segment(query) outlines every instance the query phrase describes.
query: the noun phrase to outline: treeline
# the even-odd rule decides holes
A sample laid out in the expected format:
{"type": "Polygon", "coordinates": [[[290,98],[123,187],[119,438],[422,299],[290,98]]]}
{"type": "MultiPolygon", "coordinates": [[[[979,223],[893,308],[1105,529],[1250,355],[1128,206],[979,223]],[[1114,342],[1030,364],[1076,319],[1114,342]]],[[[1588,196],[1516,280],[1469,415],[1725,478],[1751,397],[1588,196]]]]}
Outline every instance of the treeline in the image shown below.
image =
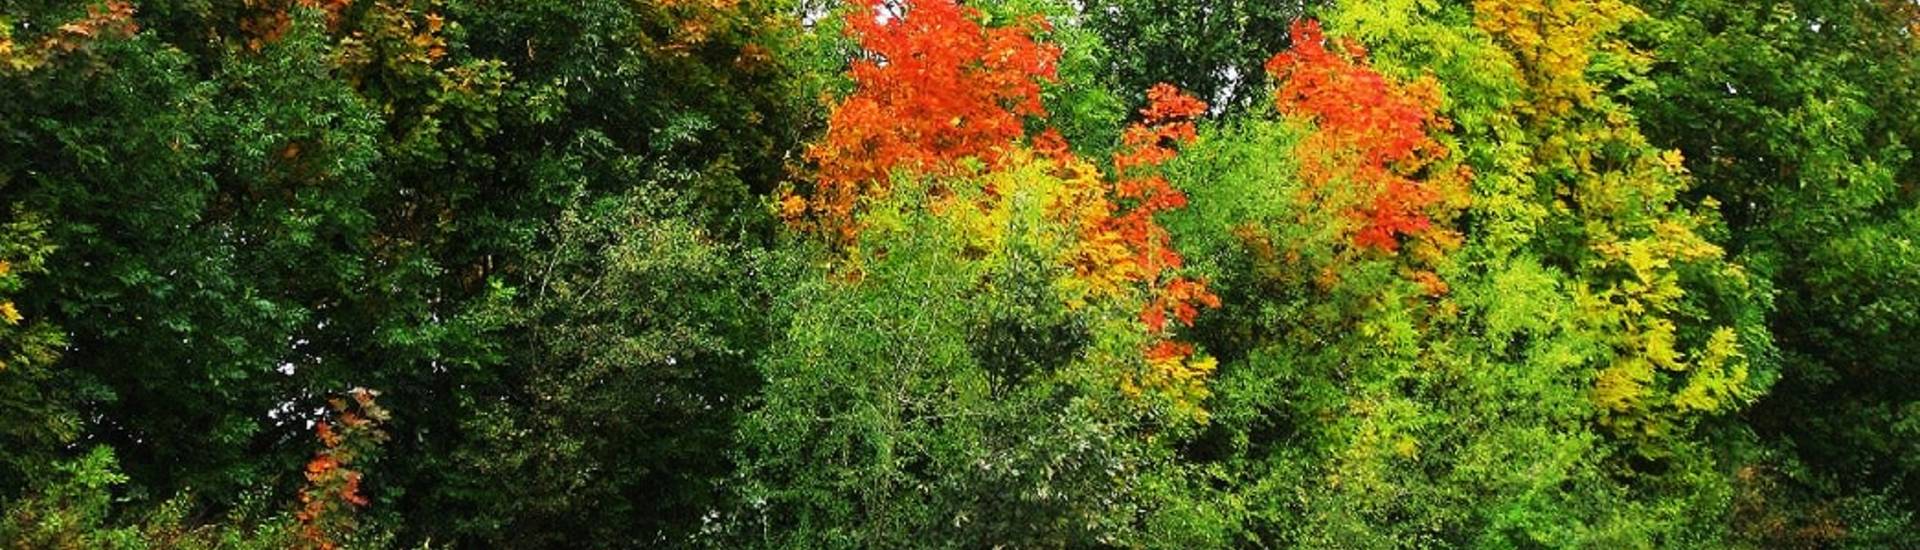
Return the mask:
{"type": "Polygon", "coordinates": [[[0,0],[0,548],[1100,547],[1905,548],[1920,540],[1920,125],[1920,5],[1903,0],[1373,0],[1369,1],[893,0],[0,0]]]}

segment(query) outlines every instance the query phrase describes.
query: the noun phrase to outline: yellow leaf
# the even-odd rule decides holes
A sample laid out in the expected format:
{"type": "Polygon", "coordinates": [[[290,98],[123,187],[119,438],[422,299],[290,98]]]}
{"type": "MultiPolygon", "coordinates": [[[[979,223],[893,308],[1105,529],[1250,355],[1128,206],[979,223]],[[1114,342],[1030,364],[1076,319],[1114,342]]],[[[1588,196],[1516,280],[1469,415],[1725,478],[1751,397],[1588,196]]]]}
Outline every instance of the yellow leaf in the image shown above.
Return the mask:
{"type": "Polygon", "coordinates": [[[4,321],[7,325],[17,325],[23,319],[11,301],[0,301],[0,321],[4,321]]]}

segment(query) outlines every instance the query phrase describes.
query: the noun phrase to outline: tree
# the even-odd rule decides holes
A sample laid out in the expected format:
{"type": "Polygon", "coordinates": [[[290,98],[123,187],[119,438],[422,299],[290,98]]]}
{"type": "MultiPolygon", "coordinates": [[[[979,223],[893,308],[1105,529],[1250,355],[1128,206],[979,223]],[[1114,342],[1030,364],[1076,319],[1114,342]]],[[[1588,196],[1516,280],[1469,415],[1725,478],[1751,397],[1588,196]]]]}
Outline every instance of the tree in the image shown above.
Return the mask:
{"type": "MultiPolygon", "coordinates": [[[[1189,459],[1219,464],[1225,489],[1211,497],[1238,522],[1232,534],[1247,544],[1296,545],[1642,546],[1720,541],[1731,485],[1719,472],[1703,422],[1753,396],[1741,357],[1721,352],[1741,333],[1764,351],[1764,333],[1752,325],[1760,305],[1736,274],[1716,281],[1692,277],[1693,269],[1737,274],[1694,229],[1713,226],[1676,203],[1685,177],[1654,162],[1661,152],[1643,145],[1605,91],[1565,79],[1606,78],[1613,64],[1544,67],[1526,36],[1573,40],[1558,47],[1605,50],[1613,35],[1557,28],[1515,32],[1498,27],[1515,5],[1440,6],[1392,2],[1345,5],[1322,13],[1334,35],[1365,42],[1366,48],[1303,38],[1274,61],[1278,119],[1241,121],[1207,136],[1175,166],[1175,181],[1193,194],[1193,207],[1169,222],[1181,246],[1220,290],[1226,308],[1197,327],[1203,342],[1223,358],[1212,409],[1219,425],[1187,447],[1189,459]],[[1648,328],[1664,318],[1692,349],[1668,358],[1699,363],[1657,371],[1622,407],[1611,381],[1639,354],[1648,353],[1648,328]],[[1421,199],[1382,209],[1371,197],[1384,193],[1421,199]],[[1651,321],[1626,321],[1613,308],[1652,314],[1651,321]],[[1708,245],[1707,256],[1666,247],[1708,245]],[[1635,272],[1620,264],[1652,259],[1635,272]]],[[[1556,13],[1607,13],[1608,7],[1571,5],[1556,13]]],[[[1558,18],[1519,16],[1531,25],[1558,18]]]]}
{"type": "Polygon", "coordinates": [[[1469,1],[805,0],[0,0],[0,508],[0,546],[113,548],[656,547],[1879,547],[1904,545],[1920,516],[1920,403],[1912,389],[1920,316],[1920,162],[1910,150],[1920,131],[1920,8],[1904,0],[1483,0],[1469,1]]]}
{"type": "Polygon", "coordinates": [[[724,454],[734,447],[736,419],[761,385],[752,367],[786,315],[770,308],[772,296],[792,281],[788,255],[726,240],[684,213],[691,200],[657,187],[641,186],[622,196],[582,199],[543,232],[548,243],[514,308],[498,312],[515,331],[513,361],[496,399],[463,398],[466,415],[457,424],[468,439],[444,459],[459,472],[435,488],[466,511],[463,518],[445,518],[451,531],[482,544],[509,546],[567,545],[612,547],[685,544],[706,530],[711,513],[733,507],[726,482],[735,467],[724,454]]]}
{"type": "Polygon", "coordinates": [[[851,240],[857,231],[850,222],[859,199],[884,193],[893,169],[936,174],[958,173],[960,159],[973,158],[995,167],[1008,144],[1026,135],[1026,119],[1046,116],[1040,97],[1042,83],[1054,78],[1059,49],[1034,42],[1032,33],[1045,29],[1045,20],[1035,16],[1008,26],[988,27],[976,22],[984,16],[979,10],[944,1],[875,5],[878,15],[855,13],[848,17],[847,32],[858,40],[864,54],[848,71],[856,91],[832,105],[826,136],[807,153],[820,172],[810,198],[790,196],[782,200],[783,213],[792,219],[809,214],[844,240],[851,240]]]}
{"type": "MultiPolygon", "coordinates": [[[[1174,332],[1217,301],[1199,280],[1188,278],[1157,216],[1182,206],[1186,198],[1159,173],[1180,145],[1192,141],[1203,104],[1168,85],[1154,88],[1140,121],[1126,130],[1109,177],[1039,119],[1030,133],[1020,118],[1045,116],[1038,94],[1051,74],[1024,59],[1051,51],[1023,34],[1045,22],[1017,17],[1016,27],[987,28],[981,14],[943,2],[910,3],[857,34],[872,56],[883,50],[888,63],[855,63],[853,95],[835,102],[825,137],[812,151],[821,171],[812,196],[789,196],[790,214],[825,216],[828,234],[814,233],[833,260],[808,272],[777,308],[794,314],[791,325],[760,364],[767,386],[741,429],[740,511],[727,522],[747,544],[857,546],[924,544],[959,546],[1004,542],[1041,545],[1134,544],[1151,539],[1159,501],[1135,487],[1149,480],[1178,480],[1158,430],[1184,431],[1206,417],[1200,406],[1214,362],[1174,332]]],[[[865,13],[855,13],[854,29],[868,26],[865,13]]]]}
{"type": "Polygon", "coordinates": [[[1268,0],[1191,0],[1167,1],[1095,0],[1077,3],[1082,24],[1097,33],[1107,48],[1101,60],[1113,87],[1137,102],[1137,93],[1155,83],[1168,82],[1211,102],[1224,113],[1246,113],[1265,98],[1262,65],[1274,54],[1291,46],[1288,25],[1311,9],[1331,2],[1284,2],[1268,0]]]}
{"type": "Polygon", "coordinates": [[[1728,247],[1775,289],[1777,308],[1766,321],[1781,349],[1782,380],[1751,412],[1752,426],[1780,450],[1747,466],[1759,476],[1779,479],[1780,493],[1805,492],[1800,502],[1777,494],[1762,515],[1791,515],[1797,505],[1807,516],[1779,529],[1767,543],[1828,544],[1839,538],[1873,545],[1857,527],[1881,520],[1877,517],[1835,517],[1884,496],[1897,496],[1909,517],[1919,501],[1909,443],[1917,396],[1910,390],[1914,350],[1907,334],[1920,327],[1912,313],[1917,289],[1910,243],[1917,234],[1914,158],[1917,64],[1910,29],[1916,17],[1911,5],[1867,2],[1780,2],[1735,6],[1714,2],[1640,2],[1653,18],[1641,31],[1660,60],[1647,75],[1652,84],[1630,97],[1653,142],[1681,150],[1701,192],[1715,195],[1728,222],[1728,247]],[[1818,528],[1822,523],[1845,526],[1838,530],[1818,528]]]}
{"type": "MultiPolygon", "coordinates": [[[[522,339],[510,350],[502,333],[562,323],[507,315],[515,307],[540,308],[519,292],[552,254],[547,221],[568,208],[642,188],[665,188],[688,203],[673,212],[720,243],[765,243],[776,226],[755,195],[775,188],[808,117],[790,104],[793,80],[779,55],[791,27],[779,3],[521,3],[499,9],[457,1],[327,2],[250,0],[144,6],[35,3],[7,11],[4,84],[20,96],[0,109],[0,171],[10,228],[44,227],[45,236],[19,241],[21,284],[34,291],[11,299],[43,350],[64,333],[62,354],[0,380],[6,389],[50,397],[6,428],[24,438],[16,456],[42,470],[76,438],[112,445],[124,462],[131,508],[154,508],[191,488],[182,512],[208,518],[241,506],[254,486],[289,499],[299,489],[305,425],[329,396],[356,385],[382,389],[391,401],[394,439],[367,495],[370,513],[399,528],[401,540],[497,540],[514,518],[484,515],[462,525],[475,508],[498,512],[502,495],[462,492],[508,480],[449,476],[456,457],[476,455],[490,431],[466,419],[535,390],[546,352],[522,339]]],[[[677,509],[659,522],[608,536],[609,545],[697,529],[697,513],[677,509]]],[[[715,311],[727,318],[759,318],[750,302],[715,311]]],[[[750,391],[751,377],[724,377],[728,392],[750,391]]],[[[25,473],[0,473],[13,490],[25,473]]],[[[562,509],[595,507],[585,495],[562,509]]],[[[730,432],[730,428],[698,426],[691,433],[730,432]]]]}

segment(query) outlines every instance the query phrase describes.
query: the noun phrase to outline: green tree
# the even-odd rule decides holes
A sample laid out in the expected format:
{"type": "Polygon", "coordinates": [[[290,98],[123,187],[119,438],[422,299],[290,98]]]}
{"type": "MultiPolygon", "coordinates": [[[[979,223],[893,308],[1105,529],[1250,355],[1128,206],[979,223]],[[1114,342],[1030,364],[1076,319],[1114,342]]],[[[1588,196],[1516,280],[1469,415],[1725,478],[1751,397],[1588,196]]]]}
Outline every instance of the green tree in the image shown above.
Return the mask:
{"type": "Polygon", "coordinates": [[[1639,3],[1655,18],[1640,30],[1660,60],[1649,74],[1652,84],[1632,97],[1653,141],[1682,150],[1702,192],[1718,196],[1729,225],[1729,247],[1775,288],[1777,306],[1767,324],[1780,346],[1783,366],[1780,384],[1750,414],[1753,427],[1784,451],[1750,465],[1755,477],[1779,478],[1783,493],[1804,493],[1801,503],[1777,494],[1770,510],[1755,510],[1755,515],[1794,514],[1789,508],[1803,507],[1806,517],[1785,527],[1759,529],[1776,544],[1825,544],[1842,537],[1871,546],[1873,539],[1854,537],[1853,524],[1878,521],[1877,517],[1846,517],[1846,511],[1889,492],[1908,519],[1920,507],[1913,442],[1920,397],[1914,390],[1916,346],[1908,335],[1920,329],[1920,283],[1915,239],[1920,237],[1920,197],[1913,184],[1920,172],[1910,148],[1920,137],[1920,62],[1911,30],[1917,19],[1913,6],[1898,3],[1800,1],[1751,4],[1658,1],[1639,3]],[[1823,523],[1847,526],[1838,530],[1820,528],[1823,523]]]}
{"type": "Polygon", "coordinates": [[[535,270],[512,310],[500,312],[521,335],[512,339],[514,369],[499,399],[463,395],[467,417],[458,421],[467,441],[448,458],[463,475],[447,479],[444,489],[468,513],[437,517],[464,538],[489,545],[622,547],[687,544],[703,527],[707,515],[730,506],[724,480],[734,472],[725,454],[733,445],[735,418],[759,384],[752,365],[778,326],[769,295],[791,278],[779,256],[711,234],[663,189],[640,185],[625,195],[586,200],[564,211],[542,236],[550,244],[530,267],[535,270]]]}
{"type": "Polygon", "coordinates": [[[1288,23],[1304,15],[1306,9],[1332,2],[1294,2],[1274,0],[1184,0],[1174,1],[1095,0],[1078,3],[1081,25],[1097,33],[1106,48],[1100,60],[1115,90],[1123,90],[1123,98],[1137,103],[1137,91],[1159,82],[1170,82],[1195,94],[1227,112],[1240,113],[1256,107],[1265,98],[1262,65],[1270,56],[1289,47],[1288,23]]]}
{"type": "MultiPolygon", "coordinates": [[[[645,189],[678,197],[666,223],[732,252],[767,242],[775,225],[755,195],[774,188],[810,115],[795,108],[793,78],[781,57],[792,18],[785,3],[532,2],[501,6],[434,0],[348,2],[248,0],[157,4],[5,2],[1,80],[13,96],[0,109],[0,179],[7,205],[6,259],[21,267],[0,287],[24,323],[1,336],[20,366],[0,378],[4,391],[37,396],[3,422],[13,464],[0,477],[13,491],[78,438],[112,446],[123,460],[134,507],[152,507],[192,488],[186,509],[197,517],[234,507],[251,486],[290,499],[306,449],[301,431],[327,396],[358,385],[386,391],[396,437],[374,473],[373,514],[401,529],[402,540],[511,541],[516,493],[470,490],[518,483],[519,470],[459,475],[460,461],[498,446],[495,428],[470,421],[505,404],[529,408],[530,424],[561,424],[605,412],[588,392],[579,406],[536,407],[529,400],[569,379],[551,369],[582,368],[576,383],[598,385],[607,378],[540,341],[503,335],[591,324],[589,319],[541,319],[516,310],[554,311],[528,290],[554,258],[566,257],[573,279],[607,271],[553,239],[561,212],[645,189]]],[[[538,513],[559,514],[605,506],[607,498],[672,510],[603,539],[615,546],[696,529],[698,497],[683,507],[626,489],[653,478],[633,477],[612,485],[616,493],[583,493],[538,513]]],[[[690,456],[722,455],[725,441],[700,435],[731,432],[720,413],[714,425],[664,422],[694,444],[631,459],[635,468],[657,472],[690,456]]],[[[732,350],[759,348],[748,328],[765,312],[750,299],[701,304],[732,350]]],[[[743,360],[732,370],[686,382],[688,394],[740,395],[754,387],[743,360]]],[[[714,280],[692,269],[649,280],[664,289],[714,280]]],[[[581,463],[541,463],[546,481],[581,463]]],[[[537,488],[542,495],[567,495],[562,484],[537,488]]],[[[637,319],[620,330],[653,330],[637,319]]],[[[683,414],[678,402],[655,414],[683,414]]],[[[631,438],[592,441],[603,448],[631,438]]]]}
{"type": "MultiPolygon", "coordinates": [[[[740,509],[728,522],[745,545],[762,546],[817,545],[833,547],[908,546],[966,547],[997,544],[1064,546],[1144,544],[1146,518],[1160,506],[1153,480],[1173,475],[1165,445],[1185,425],[1169,406],[1144,410],[1115,388],[1115,375],[1148,369],[1139,351],[1145,342],[1133,309],[1119,303],[1069,308],[1056,281],[1069,274],[1052,261],[1070,229],[1048,219],[1044,197],[1065,182],[1044,174],[1045,165],[1030,165],[998,177],[1017,178],[1031,185],[999,185],[1010,217],[989,222],[1007,234],[985,246],[948,217],[923,209],[930,183],[898,180],[894,193],[867,213],[857,277],[827,269],[814,269],[776,303],[793,316],[786,333],[759,365],[767,385],[741,429],[740,509]]],[[[971,199],[987,200],[978,188],[953,179],[951,188],[971,199]]]]}

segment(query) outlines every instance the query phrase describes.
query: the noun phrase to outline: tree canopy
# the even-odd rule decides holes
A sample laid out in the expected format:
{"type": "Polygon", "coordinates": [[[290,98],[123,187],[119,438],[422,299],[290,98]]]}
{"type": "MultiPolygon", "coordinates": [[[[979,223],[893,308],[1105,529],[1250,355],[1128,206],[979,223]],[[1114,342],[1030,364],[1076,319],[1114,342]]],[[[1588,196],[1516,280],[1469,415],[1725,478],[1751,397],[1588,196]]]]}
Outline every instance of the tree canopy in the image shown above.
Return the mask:
{"type": "Polygon", "coordinates": [[[1920,138],[1920,6],[1904,0],[835,1],[741,0],[0,0],[0,548],[550,548],[716,547],[1903,548],[1920,539],[1920,138]]]}

